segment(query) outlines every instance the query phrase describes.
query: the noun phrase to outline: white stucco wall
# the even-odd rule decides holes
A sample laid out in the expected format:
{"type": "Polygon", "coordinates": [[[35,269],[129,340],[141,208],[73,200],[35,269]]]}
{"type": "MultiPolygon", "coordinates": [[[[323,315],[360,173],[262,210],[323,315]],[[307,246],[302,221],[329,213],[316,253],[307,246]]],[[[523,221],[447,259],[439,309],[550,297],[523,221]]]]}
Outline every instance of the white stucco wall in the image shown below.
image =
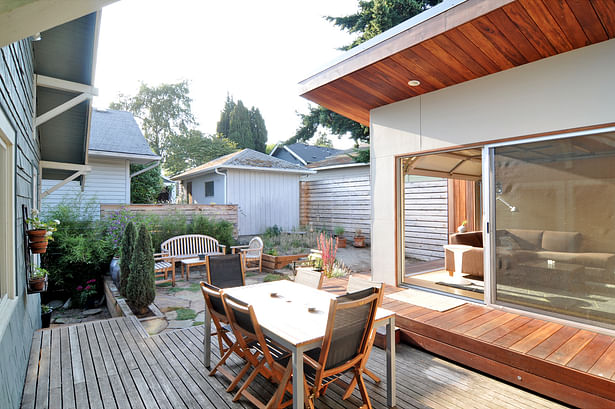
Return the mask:
{"type": "Polygon", "coordinates": [[[614,39],[440,90],[372,110],[371,117],[372,245],[372,278],[391,284],[396,283],[395,236],[395,155],[541,133],[615,122],[615,43],[614,39]]]}
{"type": "MultiPolygon", "coordinates": [[[[125,159],[96,158],[90,157],[88,163],[92,169],[86,176],[86,181],[84,190],[82,194],[82,200],[95,202],[97,207],[100,204],[130,204],[130,176],[129,161],[125,159]]],[[[50,194],[42,200],[42,209],[43,211],[56,206],[63,201],[69,201],[81,194],[80,182],[76,181],[72,181],[50,194]]],[[[43,179],[41,187],[43,192],[57,184],[60,181],[43,179]]],[[[99,209],[92,209],[97,214],[99,214],[99,209]]]]}

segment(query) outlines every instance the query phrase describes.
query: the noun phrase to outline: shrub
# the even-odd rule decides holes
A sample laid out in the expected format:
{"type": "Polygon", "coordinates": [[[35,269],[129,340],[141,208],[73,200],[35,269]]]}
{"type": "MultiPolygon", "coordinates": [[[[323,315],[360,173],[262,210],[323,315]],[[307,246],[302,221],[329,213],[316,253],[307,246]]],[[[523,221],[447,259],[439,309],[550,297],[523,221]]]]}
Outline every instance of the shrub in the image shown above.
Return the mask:
{"type": "Polygon", "coordinates": [[[190,232],[193,234],[201,234],[213,237],[218,240],[220,244],[226,245],[228,247],[235,244],[233,236],[234,229],[232,224],[225,220],[210,219],[202,215],[196,215],[193,219],[190,225],[190,232]]]}
{"type": "Polygon", "coordinates": [[[334,228],[334,234],[337,236],[341,236],[343,235],[345,231],[344,227],[340,226],[338,226],[334,228]]]}
{"type": "Polygon", "coordinates": [[[334,242],[332,237],[328,237],[325,233],[321,233],[320,237],[318,239],[318,249],[320,250],[323,264],[323,269],[327,277],[330,278],[333,271],[333,267],[335,262],[335,258],[338,245],[338,240],[336,237],[334,242]]]}
{"type": "Polygon", "coordinates": [[[133,221],[131,221],[126,225],[121,242],[120,263],[120,294],[126,297],[126,291],[130,274],[130,266],[132,259],[136,233],[133,221]]]}
{"type": "Polygon", "coordinates": [[[141,224],[138,231],[132,256],[130,267],[130,274],[128,280],[126,291],[126,297],[129,303],[140,313],[144,313],[148,306],[154,301],[155,295],[154,261],[151,236],[145,225],[141,224]]]}
{"type": "Polygon", "coordinates": [[[123,208],[116,212],[115,212],[105,220],[107,227],[108,235],[114,250],[114,255],[119,255],[125,230],[128,224],[135,221],[137,216],[123,208]]]}

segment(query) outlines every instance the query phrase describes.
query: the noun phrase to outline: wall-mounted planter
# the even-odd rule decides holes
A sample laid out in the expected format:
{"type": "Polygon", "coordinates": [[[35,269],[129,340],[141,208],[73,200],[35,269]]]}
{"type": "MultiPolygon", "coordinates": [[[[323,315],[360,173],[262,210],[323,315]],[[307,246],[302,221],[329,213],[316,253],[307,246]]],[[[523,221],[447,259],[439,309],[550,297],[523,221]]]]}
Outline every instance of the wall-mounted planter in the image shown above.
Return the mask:
{"type": "Polygon", "coordinates": [[[48,243],[47,230],[30,230],[26,232],[28,236],[29,242],[29,246],[33,254],[40,254],[45,253],[47,248],[48,243]]]}
{"type": "Polygon", "coordinates": [[[33,278],[29,279],[29,289],[33,292],[41,292],[45,290],[46,282],[46,277],[42,277],[44,278],[33,278]]]}

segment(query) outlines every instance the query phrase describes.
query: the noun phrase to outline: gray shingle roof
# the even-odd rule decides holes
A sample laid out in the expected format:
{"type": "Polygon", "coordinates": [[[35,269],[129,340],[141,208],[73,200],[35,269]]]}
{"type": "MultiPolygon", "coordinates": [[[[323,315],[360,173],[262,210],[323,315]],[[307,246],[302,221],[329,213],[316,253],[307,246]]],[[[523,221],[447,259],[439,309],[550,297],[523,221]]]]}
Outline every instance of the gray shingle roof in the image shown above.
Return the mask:
{"type": "Polygon", "coordinates": [[[330,156],[339,154],[343,152],[343,150],[332,148],[318,146],[314,146],[301,143],[295,143],[286,146],[297,155],[301,157],[306,163],[310,163],[319,161],[324,159],[330,156]]]}
{"type": "Polygon", "coordinates": [[[120,153],[118,154],[152,156],[154,160],[157,156],[151,149],[139,127],[132,113],[123,111],[92,109],[92,116],[89,151],[94,154],[98,151],[120,153]]]}
{"type": "Polygon", "coordinates": [[[285,172],[313,173],[314,171],[307,170],[305,167],[293,164],[284,160],[250,149],[244,149],[218,158],[199,166],[189,170],[172,178],[174,180],[180,180],[190,176],[194,176],[198,174],[205,173],[216,168],[252,168],[256,170],[271,170],[285,172]]]}

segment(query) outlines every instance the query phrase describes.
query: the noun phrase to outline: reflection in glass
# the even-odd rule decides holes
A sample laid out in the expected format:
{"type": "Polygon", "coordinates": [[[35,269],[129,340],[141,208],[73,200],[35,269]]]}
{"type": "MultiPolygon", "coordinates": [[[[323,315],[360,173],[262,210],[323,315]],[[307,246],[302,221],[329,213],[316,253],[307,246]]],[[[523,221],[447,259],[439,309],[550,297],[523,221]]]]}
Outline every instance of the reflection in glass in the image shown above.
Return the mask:
{"type": "Polygon", "coordinates": [[[581,321],[606,323],[608,327],[615,324],[615,188],[615,133],[599,134],[494,148],[495,204],[495,241],[496,301],[564,315],[581,321]]]}

